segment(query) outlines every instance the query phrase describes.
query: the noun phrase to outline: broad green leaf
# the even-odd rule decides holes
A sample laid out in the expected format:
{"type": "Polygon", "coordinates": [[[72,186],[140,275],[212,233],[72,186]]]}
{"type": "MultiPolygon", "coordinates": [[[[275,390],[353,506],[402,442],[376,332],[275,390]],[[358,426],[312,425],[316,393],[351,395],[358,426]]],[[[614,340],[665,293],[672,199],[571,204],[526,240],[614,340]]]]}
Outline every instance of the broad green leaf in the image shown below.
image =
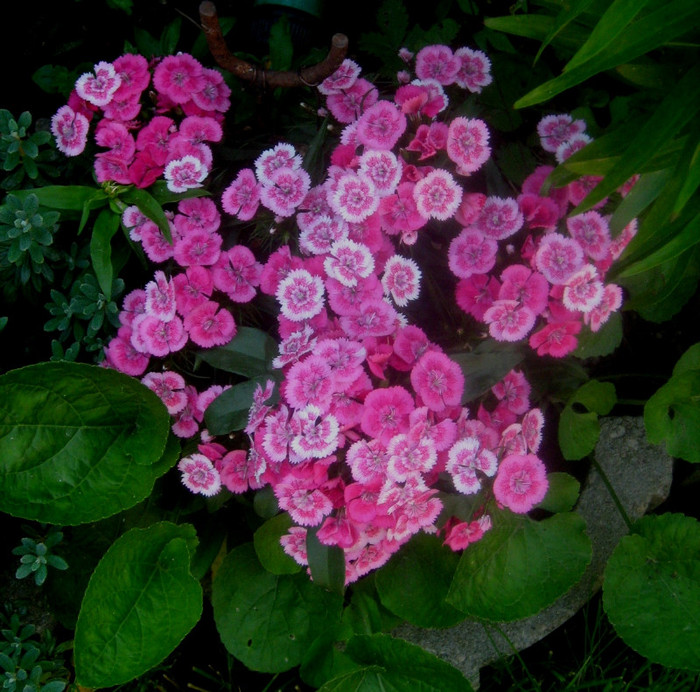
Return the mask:
{"type": "Polygon", "coordinates": [[[616,312],[611,315],[606,323],[600,328],[598,332],[594,332],[588,329],[582,331],[578,336],[578,345],[573,354],[577,357],[584,359],[609,355],[615,351],[622,341],[623,334],[622,321],[622,316],[620,312],[616,312]]]}
{"type": "Polygon", "coordinates": [[[98,564],[88,585],[77,621],[74,644],[77,681],[84,687],[101,688],[124,683],[146,672],[170,654],[200,618],[202,610],[202,590],[199,582],[190,575],[190,557],[197,543],[194,527],[187,524],[179,526],[168,522],[160,522],[146,529],[133,529],[122,535],[108,550],[98,564]]]}
{"type": "Polygon", "coordinates": [[[265,387],[265,383],[270,377],[260,376],[232,386],[217,397],[206,409],[204,416],[207,429],[214,435],[224,435],[236,430],[242,430],[247,426],[249,410],[253,402],[253,396],[258,386],[265,387]]]}
{"type": "Polygon", "coordinates": [[[523,355],[519,349],[511,344],[499,343],[492,339],[484,342],[471,352],[451,352],[449,357],[461,367],[465,377],[465,385],[462,399],[463,403],[471,401],[484,394],[522,361],[523,355]]]}
{"type": "Polygon", "coordinates": [[[156,395],[134,378],[107,368],[68,362],[48,362],[21,368],[0,376],[0,510],[24,518],[60,525],[80,524],[104,518],[136,504],[151,492],[155,480],[165,472],[173,459],[164,455],[171,422],[165,408],[156,395]]]}
{"type": "Polygon", "coordinates": [[[700,107],[700,90],[696,88],[700,80],[700,65],[695,65],[673,87],[644,126],[635,135],[622,158],[605,177],[586,197],[576,208],[581,212],[591,208],[618,188],[634,174],[642,171],[649,157],[649,151],[653,152],[672,140],[689,121],[695,117],[700,107]]]}
{"type": "Polygon", "coordinates": [[[80,211],[89,203],[93,205],[106,203],[108,198],[105,192],[99,188],[84,186],[48,186],[27,191],[12,192],[18,196],[25,192],[36,195],[41,205],[54,209],[80,211]]]}
{"type": "Polygon", "coordinates": [[[271,336],[262,330],[250,327],[241,326],[232,340],[224,346],[201,350],[197,354],[199,358],[217,369],[241,375],[245,377],[255,377],[272,371],[271,361],[278,355],[278,344],[271,336]]]}
{"type": "Polygon", "coordinates": [[[542,502],[537,507],[553,513],[561,513],[571,511],[578,500],[580,488],[580,484],[578,480],[569,474],[562,472],[553,472],[548,475],[548,489],[547,494],[542,502]]]}
{"type": "Polygon", "coordinates": [[[679,359],[674,367],[672,375],[676,377],[680,376],[685,373],[695,370],[700,370],[700,343],[696,343],[687,349],[683,355],[679,359]]]}
{"type": "Polygon", "coordinates": [[[326,631],[314,640],[304,655],[299,671],[300,676],[305,683],[316,689],[329,680],[345,674],[361,667],[346,655],[342,644],[353,636],[352,626],[342,621],[334,627],[326,631]]]}
{"type": "Polygon", "coordinates": [[[680,514],[665,514],[657,516],[646,516],[634,525],[632,533],[622,538],[612,555],[605,569],[603,589],[603,602],[606,613],[618,634],[630,647],[653,662],[672,668],[700,671],[700,525],[696,519],[680,514]]]}
{"type": "Polygon", "coordinates": [[[213,584],[212,598],[215,622],[222,641],[229,652],[251,670],[267,672],[280,672],[298,666],[310,644],[325,631],[339,623],[343,597],[320,588],[311,582],[306,573],[275,575],[265,570],[257,559],[253,545],[249,543],[237,547],[227,555],[218,571],[213,584]]]}
{"type": "Polygon", "coordinates": [[[653,50],[687,32],[689,27],[696,23],[700,15],[700,10],[696,3],[685,0],[672,0],[653,12],[649,13],[630,25],[620,34],[615,42],[583,63],[573,67],[552,80],[540,85],[513,104],[515,108],[523,108],[541,103],[601,72],[631,61],[640,56],[653,50]]]}
{"type": "Polygon", "coordinates": [[[289,513],[283,512],[269,519],[255,531],[253,538],[256,554],[262,566],[269,572],[273,574],[293,574],[301,571],[301,566],[293,558],[286,554],[280,542],[280,538],[288,532],[293,523],[289,513]]]}
{"type": "Polygon", "coordinates": [[[161,206],[165,204],[178,202],[184,199],[211,196],[210,192],[204,188],[192,188],[183,193],[177,193],[173,192],[168,189],[166,181],[162,180],[157,180],[153,185],[149,187],[149,193],[157,203],[161,206]]]}
{"type": "Polygon", "coordinates": [[[700,186],[700,137],[692,151],[688,165],[688,169],[686,173],[683,177],[684,182],[675,204],[673,211],[674,214],[678,214],[697,191],[700,186]]]}
{"type": "Polygon", "coordinates": [[[586,534],[584,520],[576,513],[557,514],[544,520],[536,522],[525,516],[517,516],[507,512],[501,512],[497,523],[477,542],[469,547],[461,557],[447,600],[468,615],[492,621],[512,621],[534,615],[552,603],[579,580],[591,559],[592,553],[590,540],[586,534]]]}
{"type": "Polygon", "coordinates": [[[144,190],[134,187],[130,187],[121,195],[121,199],[128,204],[136,205],[143,214],[156,223],[159,228],[168,242],[172,245],[173,241],[169,222],[164,212],[160,202],[153,196],[144,190]]]}
{"type": "Polygon", "coordinates": [[[434,536],[421,533],[415,536],[376,573],[375,583],[383,605],[394,613],[412,624],[422,627],[449,627],[465,619],[465,615],[445,601],[453,575],[459,561],[459,555],[443,545],[441,540],[434,536]]]}
{"type": "Polygon", "coordinates": [[[603,14],[586,41],[565,66],[564,71],[569,70],[585,62],[615,42],[617,38],[626,28],[635,17],[645,6],[649,0],[614,0],[603,14]]]}
{"type": "Polygon", "coordinates": [[[345,555],[343,549],[335,545],[326,545],[320,542],[317,535],[317,529],[312,527],[307,530],[306,539],[306,547],[311,577],[317,586],[342,595],[345,587],[345,576],[346,570],[345,555]]]}
{"type": "Polygon", "coordinates": [[[614,384],[590,380],[580,387],[571,397],[560,415],[558,431],[558,441],[564,458],[568,460],[578,460],[590,454],[594,449],[600,435],[600,426],[598,420],[598,415],[605,415],[610,412],[616,401],[614,384]]]}
{"type": "Polygon", "coordinates": [[[695,362],[699,345],[695,345],[685,353],[669,381],[653,394],[646,403],[644,410],[644,421],[649,441],[654,444],[665,442],[667,451],[670,455],[682,458],[692,462],[700,462],[700,369],[695,362]]]}
{"type": "Polygon", "coordinates": [[[382,690],[394,692],[472,692],[472,687],[459,670],[418,646],[386,634],[356,635],[349,640],[345,650],[345,655],[363,667],[341,675],[327,682],[319,688],[319,692],[376,692],[382,690]]]}
{"type": "Polygon", "coordinates": [[[94,225],[90,243],[90,253],[92,266],[103,294],[107,300],[111,300],[113,272],[111,257],[111,239],[119,228],[120,218],[108,209],[104,209],[100,212],[94,225]]]}

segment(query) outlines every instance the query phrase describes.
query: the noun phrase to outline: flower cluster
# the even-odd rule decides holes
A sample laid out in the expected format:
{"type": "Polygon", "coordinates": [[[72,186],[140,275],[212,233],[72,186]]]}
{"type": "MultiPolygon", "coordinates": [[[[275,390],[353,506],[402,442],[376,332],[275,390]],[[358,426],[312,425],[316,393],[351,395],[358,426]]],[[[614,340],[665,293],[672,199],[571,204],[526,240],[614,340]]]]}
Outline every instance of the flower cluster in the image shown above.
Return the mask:
{"type": "Polygon", "coordinates": [[[192,55],[181,53],[149,62],[141,55],[124,54],[111,63],[99,62],[92,71],[80,76],[67,104],[61,107],[51,120],[51,127],[58,149],[68,156],[75,156],[83,152],[86,146],[91,122],[97,120],[94,135],[96,144],[103,149],[95,157],[94,169],[98,182],[112,182],[146,188],[163,176],[170,191],[181,192],[201,186],[211,168],[213,155],[208,143],[221,141],[223,114],[228,110],[230,90],[219,71],[203,67],[192,55]]]}

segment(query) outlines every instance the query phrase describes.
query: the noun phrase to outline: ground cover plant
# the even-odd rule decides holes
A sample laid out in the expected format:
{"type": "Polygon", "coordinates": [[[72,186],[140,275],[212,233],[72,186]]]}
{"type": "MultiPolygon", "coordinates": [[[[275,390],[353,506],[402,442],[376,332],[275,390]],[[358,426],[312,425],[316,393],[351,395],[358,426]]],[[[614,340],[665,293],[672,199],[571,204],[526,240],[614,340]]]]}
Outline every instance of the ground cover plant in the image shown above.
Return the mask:
{"type": "MultiPolygon", "coordinates": [[[[471,689],[461,672],[429,653],[390,634],[400,622],[445,629],[469,617],[495,624],[536,615],[575,585],[591,559],[591,544],[575,504],[599,435],[599,416],[630,409],[644,416],[648,439],[678,458],[678,481],[690,482],[697,457],[699,348],[691,328],[666,349],[657,380],[626,376],[651,357],[636,339],[640,324],[675,324],[697,309],[697,90],[693,4],[586,3],[573,8],[547,3],[486,21],[477,3],[443,3],[427,26],[410,6],[389,0],[379,7],[375,31],[363,26],[350,56],[331,50],[329,71],[311,83],[299,69],[321,61],[326,50],[295,47],[289,16],[274,19],[262,70],[291,70],[297,91],[275,87],[272,72],[250,87],[216,64],[215,7],[203,2],[191,49],[181,47],[181,20],[154,36],[141,32],[113,56],[93,55],[71,73],[54,65],[35,72],[38,83],[63,85],[48,118],[0,110],[5,195],[0,210],[0,263],[5,309],[0,337],[15,337],[27,304],[45,310],[42,341],[13,350],[0,381],[0,507],[17,534],[15,579],[31,578],[72,638],[71,679],[84,690],[149,682],[201,631],[222,644],[223,658],[251,688],[269,679],[320,689],[471,689]],[[668,94],[659,88],[663,75],[676,78],[668,94]],[[617,74],[626,80],[620,96],[612,86],[617,74]]],[[[602,606],[620,638],[650,664],[692,673],[700,669],[697,625],[699,530],[693,513],[673,506],[633,524],[606,567],[602,606]]],[[[41,652],[13,620],[14,646],[0,660],[11,684],[63,690],[63,666],[36,664],[41,652]]],[[[185,665],[202,678],[236,686],[236,673],[215,673],[185,665]]],[[[138,3],[117,3],[112,12],[138,12],[138,3]]],[[[223,32],[241,19],[221,17],[223,32]]]]}

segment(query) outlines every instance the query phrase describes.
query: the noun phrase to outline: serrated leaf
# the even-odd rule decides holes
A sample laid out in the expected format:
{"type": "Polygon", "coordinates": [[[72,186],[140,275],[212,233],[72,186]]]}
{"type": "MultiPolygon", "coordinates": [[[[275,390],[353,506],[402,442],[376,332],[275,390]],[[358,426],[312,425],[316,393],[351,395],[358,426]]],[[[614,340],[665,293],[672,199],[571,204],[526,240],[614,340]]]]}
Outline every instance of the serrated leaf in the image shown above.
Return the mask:
{"type": "Polygon", "coordinates": [[[603,602],[606,613],[618,634],[631,648],[652,661],[668,667],[700,671],[700,524],[694,518],[679,514],[666,514],[658,516],[646,516],[633,526],[633,533],[622,538],[612,555],[605,569],[603,589],[603,602]]]}
{"type": "Polygon", "coordinates": [[[241,375],[245,377],[253,377],[272,372],[271,361],[278,355],[278,344],[270,335],[263,331],[252,327],[241,326],[232,340],[224,346],[201,350],[197,354],[199,358],[217,369],[241,375]]]}
{"type": "Polygon", "coordinates": [[[202,590],[199,582],[190,575],[190,556],[196,545],[196,535],[193,526],[161,522],[146,529],[132,529],[116,540],[99,562],[88,585],[77,621],[74,644],[77,681],[84,687],[102,688],[124,683],[146,672],[170,654],[200,618],[202,610],[202,590]]]}
{"type": "Polygon", "coordinates": [[[0,375],[0,510],[25,518],[60,525],[72,525],[98,520],[134,505],[150,494],[154,481],[169,468],[160,463],[166,450],[170,421],[167,411],[157,396],[137,380],[121,373],[101,367],[62,361],[36,364],[0,375]]]}
{"type": "Polygon", "coordinates": [[[576,513],[557,514],[538,523],[525,516],[517,516],[507,512],[500,512],[498,523],[462,554],[447,600],[467,615],[493,621],[512,621],[534,615],[552,603],[578,581],[591,560],[592,552],[590,540],[586,534],[584,520],[576,513]]]}
{"type": "Polygon", "coordinates": [[[421,533],[415,536],[375,574],[375,583],[383,605],[401,618],[419,627],[447,627],[452,626],[465,619],[465,615],[445,601],[453,575],[459,561],[459,555],[443,545],[441,540],[434,536],[421,533]]]}
{"type": "Polygon", "coordinates": [[[293,523],[289,514],[285,512],[272,517],[256,530],[253,536],[254,545],[257,557],[263,567],[272,574],[293,574],[301,571],[301,566],[295,560],[285,553],[279,539],[288,532],[293,523]]]}
{"type": "Polygon", "coordinates": [[[349,640],[344,653],[352,660],[361,665],[360,669],[343,674],[327,682],[319,688],[319,692],[375,692],[380,689],[395,692],[472,692],[472,687],[459,670],[418,646],[386,634],[356,635],[349,640]]]}
{"type": "Polygon", "coordinates": [[[306,573],[275,575],[266,571],[257,560],[253,545],[249,543],[237,547],[226,556],[214,580],[212,598],[216,625],[226,649],[253,671],[280,672],[299,665],[309,645],[327,629],[335,626],[339,621],[343,597],[315,586],[306,573]]]}

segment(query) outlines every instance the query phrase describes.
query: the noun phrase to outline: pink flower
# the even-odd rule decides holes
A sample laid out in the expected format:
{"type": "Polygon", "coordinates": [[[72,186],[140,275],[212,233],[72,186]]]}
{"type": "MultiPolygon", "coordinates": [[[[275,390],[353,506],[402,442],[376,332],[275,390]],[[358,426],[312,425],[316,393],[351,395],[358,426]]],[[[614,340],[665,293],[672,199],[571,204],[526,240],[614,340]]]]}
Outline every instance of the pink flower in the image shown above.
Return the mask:
{"type": "Polygon", "coordinates": [[[434,122],[429,125],[423,124],[419,125],[414,138],[406,147],[406,150],[420,152],[421,156],[418,160],[422,161],[433,156],[440,150],[445,149],[447,141],[448,127],[445,123],[434,122]]]}
{"type": "Polygon", "coordinates": [[[536,315],[541,314],[547,306],[549,288],[549,284],[543,275],[537,272],[533,272],[530,268],[524,265],[515,264],[506,268],[501,275],[502,284],[497,297],[502,300],[516,300],[523,306],[528,308],[536,315]]]}
{"type": "Polygon", "coordinates": [[[382,284],[385,294],[389,294],[397,305],[401,307],[406,306],[408,302],[417,298],[419,294],[421,274],[417,264],[412,260],[395,254],[386,262],[382,279],[382,284]]]}
{"type": "Polygon", "coordinates": [[[356,120],[362,113],[366,109],[378,101],[378,93],[375,87],[369,82],[362,78],[357,78],[351,86],[340,91],[330,94],[327,98],[327,107],[332,114],[339,122],[347,124],[351,123],[356,120]]]}
{"type": "Polygon", "coordinates": [[[448,251],[448,266],[455,276],[464,279],[468,278],[474,274],[487,274],[495,265],[498,246],[496,240],[487,237],[480,231],[473,228],[464,228],[459,235],[451,241],[448,251]]]}
{"type": "Polygon", "coordinates": [[[559,211],[559,207],[554,200],[531,193],[525,193],[518,196],[517,201],[521,212],[528,228],[534,228],[553,229],[560,217],[559,211]]]}
{"type": "Polygon", "coordinates": [[[575,239],[590,258],[596,260],[601,260],[606,257],[610,248],[610,233],[607,221],[597,211],[590,211],[568,218],[566,222],[569,233],[575,239]]]}
{"type": "Polygon", "coordinates": [[[113,338],[106,347],[105,352],[106,359],[110,366],[117,370],[133,377],[137,377],[143,374],[148,366],[149,360],[149,355],[135,349],[131,342],[131,338],[132,330],[128,327],[124,326],[119,329],[117,337],[113,338]]]}
{"type": "Polygon", "coordinates": [[[427,437],[417,437],[407,434],[398,434],[391,439],[387,448],[389,459],[387,467],[387,477],[396,482],[404,482],[410,477],[418,477],[422,474],[427,473],[435,464],[437,460],[437,453],[433,441],[427,437]]]}
{"type": "Polygon", "coordinates": [[[371,179],[367,176],[351,173],[347,173],[339,178],[334,192],[329,194],[328,201],[332,209],[346,221],[356,223],[365,220],[378,209],[380,199],[375,186],[371,179]]]}
{"type": "Polygon", "coordinates": [[[213,280],[210,271],[204,267],[194,265],[187,268],[186,272],[176,275],[173,280],[177,310],[181,315],[185,315],[201,304],[207,301],[213,290],[213,280]]]}
{"type": "Polygon", "coordinates": [[[57,148],[67,156],[76,156],[83,152],[86,145],[89,126],[89,122],[86,116],[81,113],[76,113],[69,105],[63,105],[51,119],[51,131],[55,139],[57,148]]]}
{"type": "Polygon", "coordinates": [[[361,303],[358,307],[357,311],[349,315],[341,315],[340,324],[345,333],[351,338],[360,340],[370,337],[383,337],[393,333],[396,327],[397,316],[396,312],[388,302],[382,299],[371,299],[361,303]]]}
{"type": "Polygon", "coordinates": [[[448,101],[442,86],[437,80],[431,79],[416,80],[397,89],[394,98],[396,103],[400,106],[403,113],[409,115],[423,115],[431,119],[447,107],[448,101]]]}
{"type": "Polygon", "coordinates": [[[136,139],[136,148],[140,151],[147,151],[155,163],[159,165],[164,166],[168,160],[170,140],[176,132],[176,127],[174,122],[171,118],[164,116],[154,116],[139,132],[136,139]]]}
{"type": "Polygon", "coordinates": [[[164,371],[159,373],[154,372],[148,373],[142,378],[141,382],[158,395],[165,405],[170,415],[175,415],[184,409],[187,403],[187,397],[185,391],[185,382],[183,377],[177,373],[169,371],[164,371]]]}
{"type": "Polygon", "coordinates": [[[425,47],[418,52],[416,56],[415,69],[416,75],[421,79],[434,79],[443,85],[448,85],[453,83],[461,67],[461,61],[455,57],[452,51],[449,47],[442,45],[434,45],[425,47]]]}
{"type": "Polygon", "coordinates": [[[151,261],[156,263],[163,262],[173,257],[174,248],[172,244],[167,240],[162,232],[156,224],[152,222],[148,222],[142,226],[141,235],[141,240],[145,253],[151,261]]]}
{"type": "Polygon", "coordinates": [[[103,107],[108,104],[119,87],[122,80],[111,63],[103,62],[99,62],[94,67],[94,73],[85,73],[80,76],[76,82],[75,89],[78,95],[86,101],[98,107],[103,107]]]}
{"type": "Polygon", "coordinates": [[[279,168],[271,173],[269,177],[269,183],[263,184],[260,190],[260,202],[278,216],[285,217],[291,216],[304,199],[310,188],[311,184],[310,177],[306,171],[301,168],[294,169],[290,168],[279,168]]]}
{"type": "Polygon", "coordinates": [[[148,67],[148,62],[144,56],[136,54],[126,54],[117,58],[112,64],[116,72],[120,79],[120,85],[114,95],[115,99],[119,98],[123,99],[130,98],[138,99],[143,91],[147,88],[150,82],[150,73],[148,67]]]}
{"type": "Polygon", "coordinates": [[[317,526],[322,522],[323,518],[331,513],[333,505],[328,496],[319,489],[313,479],[307,476],[302,477],[289,473],[279,483],[274,486],[274,491],[281,509],[288,511],[294,521],[303,526],[317,526]]]}
{"type": "Polygon", "coordinates": [[[208,348],[227,344],[236,334],[236,327],[233,317],[228,310],[219,307],[218,303],[210,300],[198,306],[185,315],[184,326],[188,333],[191,340],[200,347],[208,348]]]}
{"type": "Polygon", "coordinates": [[[250,466],[247,452],[243,450],[235,450],[227,453],[219,460],[215,461],[215,468],[219,473],[222,484],[231,492],[238,494],[245,492],[249,489],[249,482],[250,466]]]}
{"type": "MultiPolygon", "coordinates": [[[[386,479],[386,471],[388,464],[388,455],[384,446],[379,439],[373,437],[370,441],[363,439],[357,441],[350,446],[346,455],[346,461],[350,468],[353,479],[366,486],[381,483],[386,479]]],[[[376,497],[373,497],[373,508],[376,514],[376,497]]],[[[391,440],[391,432],[386,438],[391,440]]],[[[345,486],[347,490],[351,486],[345,486]]]]}
{"type": "Polygon", "coordinates": [[[411,370],[410,378],[411,384],[423,403],[432,410],[439,412],[450,406],[459,406],[464,388],[464,375],[459,365],[443,353],[436,351],[427,351],[411,370]]]}
{"type": "Polygon", "coordinates": [[[436,169],[417,182],[413,191],[413,195],[419,213],[426,217],[435,218],[439,220],[447,220],[453,216],[460,204],[462,197],[462,190],[450,173],[442,169],[436,169]]]}
{"type": "Polygon", "coordinates": [[[192,93],[192,101],[200,108],[205,111],[215,111],[221,113],[226,112],[230,106],[230,98],[231,90],[225,82],[221,73],[215,69],[203,68],[202,72],[201,89],[192,93]]]}
{"type": "Polygon", "coordinates": [[[404,182],[399,184],[395,193],[381,199],[379,207],[379,214],[383,230],[390,235],[415,231],[426,225],[428,218],[419,212],[416,202],[413,196],[414,183],[404,182]]]}
{"type": "Polygon", "coordinates": [[[260,194],[260,187],[256,179],[252,169],[244,169],[239,172],[234,180],[224,191],[222,195],[221,202],[223,209],[228,213],[242,220],[246,221],[252,219],[255,215],[259,206],[260,194]]]}
{"type": "Polygon", "coordinates": [[[531,335],[529,341],[530,347],[537,350],[538,355],[550,355],[554,357],[563,357],[577,348],[578,342],[575,335],[579,333],[581,328],[581,322],[568,321],[549,324],[539,331],[531,335]]]}
{"type": "Polygon", "coordinates": [[[478,492],[481,487],[481,482],[476,474],[477,470],[489,477],[495,474],[497,466],[497,460],[495,455],[491,450],[484,448],[477,437],[467,437],[459,440],[453,444],[448,453],[448,460],[446,466],[446,470],[451,476],[456,489],[460,492],[466,494],[472,494],[478,492]]]}
{"type": "Polygon", "coordinates": [[[592,138],[585,134],[576,134],[566,141],[561,143],[556,149],[555,158],[559,164],[561,163],[577,152],[584,148],[588,144],[592,141],[592,138]]]}
{"type": "Polygon", "coordinates": [[[330,278],[325,281],[328,294],[328,299],[331,309],[338,315],[355,315],[359,313],[362,305],[367,302],[381,300],[383,293],[381,283],[375,274],[371,274],[365,279],[359,279],[355,286],[345,286],[339,282],[330,278]]]}
{"type": "Polygon", "coordinates": [[[204,231],[196,231],[190,233],[176,241],[173,250],[173,255],[176,262],[183,267],[192,266],[209,266],[215,264],[220,256],[220,250],[223,238],[217,233],[208,233],[204,231]]]}
{"type": "Polygon", "coordinates": [[[153,281],[147,283],[145,289],[146,300],[145,298],[144,312],[154,316],[164,321],[169,321],[174,317],[176,312],[175,289],[173,282],[167,277],[163,271],[156,271],[153,281]]]}
{"type": "Polygon", "coordinates": [[[328,406],[334,388],[334,382],[330,367],[322,357],[315,355],[311,355],[293,364],[287,372],[284,387],[284,395],[288,404],[294,408],[302,408],[312,404],[323,410],[328,406]]]}
{"type": "Polygon", "coordinates": [[[384,197],[394,192],[401,178],[401,166],[395,154],[390,151],[380,150],[369,150],[361,156],[359,162],[358,173],[371,179],[380,197],[384,197]]]}
{"type": "Polygon", "coordinates": [[[221,488],[221,480],[219,474],[210,460],[204,454],[196,453],[186,457],[182,458],[178,464],[178,469],[182,474],[182,482],[190,491],[207,496],[212,496],[218,493],[221,488]]]}
{"type": "Polygon", "coordinates": [[[460,521],[455,517],[451,517],[446,523],[442,530],[445,534],[445,538],[443,544],[449,546],[454,552],[463,550],[471,543],[473,543],[481,539],[486,529],[479,520],[470,522],[460,521]]]}
{"type": "Polygon", "coordinates": [[[604,293],[603,284],[594,266],[589,264],[584,266],[567,280],[563,290],[562,301],[564,305],[568,310],[588,313],[600,304],[604,293]]]}
{"type": "Polygon", "coordinates": [[[478,320],[483,321],[485,312],[493,303],[498,297],[500,283],[493,277],[482,274],[480,275],[472,275],[467,279],[463,279],[458,282],[455,291],[455,298],[457,303],[460,308],[478,320]]]}
{"type": "Polygon", "coordinates": [[[323,216],[315,217],[313,221],[308,222],[299,234],[299,246],[302,251],[308,254],[321,255],[330,253],[331,249],[335,243],[347,238],[348,223],[334,215],[333,218],[330,216],[323,216]]]}
{"type": "Polygon", "coordinates": [[[499,401],[504,401],[509,410],[517,414],[525,414],[529,409],[529,397],[531,388],[522,372],[513,370],[506,375],[503,380],[492,387],[492,391],[499,401]]]}
{"type": "Polygon", "coordinates": [[[213,267],[213,281],[215,287],[225,293],[233,301],[239,303],[246,303],[252,300],[256,294],[256,289],[259,284],[262,267],[256,260],[251,250],[246,245],[235,245],[226,252],[222,252],[218,260],[213,267]]]}
{"type": "Polygon", "coordinates": [[[528,334],[535,324],[536,316],[530,309],[521,305],[517,300],[502,300],[498,299],[484,313],[483,319],[489,326],[489,333],[495,340],[513,342],[518,341],[528,334]]]}
{"type": "Polygon", "coordinates": [[[537,131],[540,138],[542,148],[546,151],[555,153],[560,145],[568,141],[573,137],[585,131],[586,125],[583,120],[573,120],[572,116],[565,114],[553,115],[546,116],[540,120],[537,127],[537,131]]]}
{"type": "Polygon", "coordinates": [[[522,433],[528,448],[532,453],[536,453],[540,446],[542,438],[542,432],[544,424],[544,416],[539,408],[534,408],[526,413],[522,420],[522,433]]]}
{"type": "Polygon", "coordinates": [[[338,448],[338,440],[339,424],[336,418],[331,414],[325,413],[317,405],[309,404],[295,412],[292,419],[292,427],[294,431],[294,435],[291,441],[291,449],[301,460],[314,459],[322,459],[333,453],[338,448]]]}
{"type": "Polygon", "coordinates": [[[280,282],[275,294],[280,306],[281,312],[286,318],[296,322],[307,320],[312,318],[320,313],[324,306],[324,285],[320,277],[314,275],[302,268],[292,270],[280,282]]]}
{"type": "Polygon", "coordinates": [[[288,143],[282,142],[270,149],[263,151],[257,158],[254,163],[255,169],[255,174],[260,183],[265,185],[269,185],[273,184],[272,174],[280,169],[285,168],[293,170],[297,170],[301,168],[302,160],[295,150],[294,146],[288,143]]]}
{"type": "Polygon", "coordinates": [[[130,161],[134,155],[136,150],[135,141],[133,137],[122,123],[105,120],[102,120],[98,125],[95,134],[95,140],[98,145],[110,149],[110,153],[126,162],[130,161]]]}
{"type": "Polygon", "coordinates": [[[535,265],[550,283],[557,285],[564,284],[579,269],[583,266],[584,260],[583,251],[578,243],[574,240],[552,232],[542,238],[534,258],[535,265]]]}
{"type": "Polygon", "coordinates": [[[464,117],[455,117],[449,125],[446,148],[448,156],[457,166],[457,172],[464,175],[468,175],[477,171],[489,159],[491,152],[489,141],[489,133],[486,125],[481,119],[471,119],[464,117]]]}
{"type": "Polygon", "coordinates": [[[493,486],[494,495],[497,502],[514,512],[522,514],[527,512],[544,499],[548,489],[548,482],[544,465],[540,459],[531,453],[526,455],[511,455],[506,457],[501,461],[493,486]]]}
{"type": "Polygon", "coordinates": [[[181,350],[187,342],[187,335],[182,322],[179,318],[175,317],[168,321],[164,321],[152,315],[144,315],[135,319],[133,324],[134,330],[131,341],[135,348],[149,354],[160,357],[164,357],[170,353],[181,350]]]}
{"type": "Polygon", "coordinates": [[[359,279],[368,277],[374,271],[374,260],[368,248],[363,245],[347,239],[341,239],[332,245],[330,253],[324,260],[324,268],[328,276],[347,286],[355,286],[359,279]]]}
{"type": "Polygon", "coordinates": [[[126,161],[120,157],[112,155],[109,153],[96,154],[94,165],[95,175],[98,182],[104,182],[111,181],[125,185],[131,183],[131,176],[128,170],[126,161]]]}
{"type": "Polygon", "coordinates": [[[172,192],[181,193],[193,188],[201,187],[203,181],[208,174],[207,168],[200,159],[195,156],[188,154],[181,158],[170,161],[166,166],[164,172],[164,177],[166,180],[168,189],[172,192]]]}
{"type": "Polygon", "coordinates": [[[490,72],[491,66],[490,60],[483,51],[473,50],[467,47],[463,47],[456,50],[454,54],[455,58],[459,60],[460,66],[455,78],[455,83],[463,89],[467,89],[473,93],[481,93],[483,87],[488,86],[492,81],[492,77],[490,72]]]}
{"type": "Polygon", "coordinates": [[[280,537],[280,542],[285,553],[292,557],[297,563],[303,566],[308,565],[308,558],[306,546],[306,539],[307,531],[304,527],[292,526],[287,534],[280,537]]]}
{"type": "Polygon", "coordinates": [[[364,409],[361,421],[361,429],[367,435],[387,444],[395,434],[407,432],[409,427],[409,414],[414,408],[414,402],[409,392],[401,386],[395,386],[374,390],[367,395],[364,402],[364,409]]]}
{"type": "Polygon", "coordinates": [[[603,294],[600,303],[589,312],[584,315],[584,320],[590,327],[591,331],[597,332],[603,324],[607,322],[612,313],[616,312],[621,307],[623,298],[622,289],[618,286],[614,284],[609,284],[604,287],[603,294]]]}
{"type": "Polygon", "coordinates": [[[322,81],[318,88],[320,93],[327,96],[334,93],[339,93],[352,87],[361,72],[360,66],[352,60],[346,58],[334,73],[322,81]]]}
{"type": "Polygon", "coordinates": [[[524,220],[516,200],[511,198],[487,197],[475,224],[487,237],[502,240],[516,233],[522,226],[524,220]]]}
{"type": "Polygon", "coordinates": [[[364,110],[357,122],[357,140],[370,149],[388,150],[392,149],[406,129],[406,116],[398,110],[395,105],[388,101],[381,100],[364,110]]]}
{"type": "Polygon", "coordinates": [[[183,104],[191,100],[193,94],[202,90],[205,85],[205,81],[202,65],[191,55],[183,53],[164,57],[156,68],[153,75],[153,83],[156,89],[176,104],[183,104]]]}

